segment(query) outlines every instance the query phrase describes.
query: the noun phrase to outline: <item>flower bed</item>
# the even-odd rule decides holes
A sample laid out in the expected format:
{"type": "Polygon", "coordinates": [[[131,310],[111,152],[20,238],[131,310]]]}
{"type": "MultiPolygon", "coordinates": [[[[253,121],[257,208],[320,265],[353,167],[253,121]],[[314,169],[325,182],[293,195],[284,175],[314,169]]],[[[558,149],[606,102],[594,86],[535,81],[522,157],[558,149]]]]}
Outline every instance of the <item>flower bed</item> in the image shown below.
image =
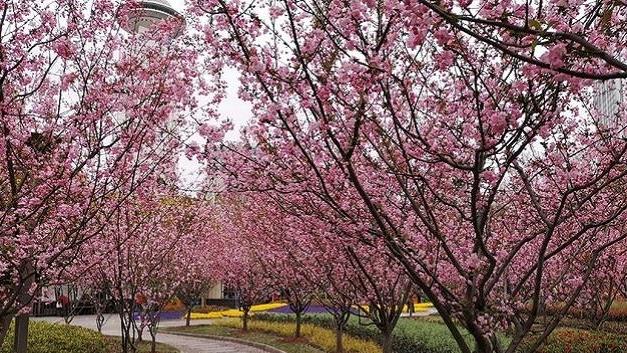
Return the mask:
{"type": "Polygon", "coordinates": [[[608,314],[608,320],[613,321],[627,322],[627,301],[616,301],[612,306],[609,311],[608,314]]]}
{"type": "MultiPolygon", "coordinates": [[[[459,353],[460,351],[448,328],[443,324],[436,322],[430,322],[425,320],[401,319],[398,324],[393,334],[393,350],[397,353],[459,353]]],[[[380,340],[380,333],[374,326],[360,324],[358,318],[352,317],[347,325],[346,332],[348,335],[365,340],[376,342],[380,340]]],[[[331,330],[335,327],[332,317],[326,313],[319,315],[306,315],[302,318],[304,323],[313,325],[331,330]]],[[[262,313],[255,316],[254,322],[258,321],[277,322],[290,325],[293,331],[294,327],[295,315],[290,315],[262,313]]],[[[470,344],[471,338],[467,336],[470,344]]]]}
{"type": "MultiPolygon", "coordinates": [[[[609,310],[607,314],[607,321],[627,322],[627,301],[620,301],[616,300],[612,305],[609,310]]],[[[590,308],[573,307],[568,312],[570,317],[578,319],[588,319],[592,318],[593,314],[593,310],[590,308]]],[[[546,307],[546,313],[549,315],[553,315],[561,310],[561,305],[554,305],[546,307]]]]}
{"type": "Polygon", "coordinates": [[[558,329],[550,335],[546,342],[538,351],[538,353],[623,353],[627,352],[627,335],[621,335],[602,332],[596,332],[577,329],[558,329]]]}
{"type": "MultiPolygon", "coordinates": [[[[335,351],[335,342],[336,338],[333,330],[325,328],[312,324],[303,324],[302,329],[302,335],[308,340],[310,344],[323,350],[330,353],[335,351]]],[[[254,320],[249,323],[249,329],[256,331],[266,332],[286,337],[292,337],[294,333],[294,326],[288,323],[254,320]]],[[[345,335],[343,339],[344,348],[347,353],[381,353],[381,349],[376,342],[345,335]]],[[[241,324],[240,320],[228,319],[223,319],[215,322],[216,325],[233,328],[240,328],[241,324]]]]}
{"type": "MultiPolygon", "coordinates": [[[[243,316],[243,312],[239,310],[235,309],[227,309],[229,310],[224,310],[213,312],[204,313],[192,312],[190,317],[192,320],[199,319],[208,319],[231,318],[238,318],[243,316]]],[[[250,311],[251,313],[262,312],[279,308],[285,307],[287,305],[284,303],[270,303],[257,305],[252,306],[250,311]]]]}
{"type": "MultiPolygon", "coordinates": [[[[327,313],[326,309],[322,306],[318,305],[310,305],[306,312],[309,313],[327,313]]],[[[289,306],[288,307],[287,305],[282,307],[270,310],[269,311],[269,312],[285,314],[289,314],[293,313],[289,306]]]]}
{"type": "MultiPolygon", "coordinates": [[[[426,312],[433,308],[433,304],[431,303],[415,303],[414,306],[414,313],[421,313],[426,312]]],[[[406,304],[403,308],[403,313],[409,313],[409,308],[406,304]]],[[[362,308],[361,306],[361,310],[366,310],[364,311],[368,312],[368,308],[367,306],[363,306],[362,308]]]]}
{"type": "MultiPolygon", "coordinates": [[[[319,305],[310,305],[305,313],[310,314],[323,314],[328,312],[323,306],[319,305]]],[[[425,312],[434,307],[431,303],[416,303],[414,306],[414,312],[416,313],[425,312]]],[[[267,312],[282,314],[291,314],[294,312],[286,305],[275,309],[269,310],[267,312]]],[[[406,305],[403,310],[404,313],[408,313],[409,311],[406,305]]]]}

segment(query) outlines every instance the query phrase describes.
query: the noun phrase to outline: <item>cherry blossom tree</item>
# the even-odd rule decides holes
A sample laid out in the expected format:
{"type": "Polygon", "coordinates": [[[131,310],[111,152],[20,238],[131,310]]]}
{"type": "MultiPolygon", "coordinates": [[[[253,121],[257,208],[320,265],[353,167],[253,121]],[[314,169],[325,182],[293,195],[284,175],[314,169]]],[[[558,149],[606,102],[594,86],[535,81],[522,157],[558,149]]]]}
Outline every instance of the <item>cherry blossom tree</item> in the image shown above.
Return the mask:
{"type": "Polygon", "coordinates": [[[195,51],[185,47],[182,40],[170,40],[175,24],[169,23],[146,33],[130,36],[121,30],[118,21],[123,21],[128,10],[117,1],[97,0],[96,1],[4,2],[0,5],[0,36],[2,43],[0,58],[0,122],[1,126],[0,169],[0,208],[2,243],[0,247],[0,270],[2,281],[0,292],[0,344],[4,339],[10,322],[16,314],[27,312],[35,292],[80,257],[80,249],[85,242],[97,236],[103,229],[92,225],[113,216],[117,208],[151,175],[173,167],[160,163],[176,151],[185,132],[184,118],[196,105],[193,93],[197,72],[189,62],[195,62],[195,51]],[[148,38],[159,45],[144,45],[148,38]]]}
{"type": "Polygon", "coordinates": [[[375,238],[367,244],[351,241],[339,242],[333,226],[326,229],[321,226],[311,228],[311,222],[298,218],[290,222],[290,234],[299,240],[298,249],[283,247],[283,251],[288,252],[287,256],[300,259],[293,268],[302,272],[302,276],[309,279],[309,285],[317,289],[319,299],[334,316],[336,323],[336,351],[343,352],[342,335],[351,313],[366,318],[380,331],[382,348],[385,353],[392,352],[392,333],[408,300],[412,285],[401,267],[385,254],[382,244],[377,244],[375,238]],[[360,310],[350,310],[356,308],[360,310]]]}
{"type": "Polygon", "coordinates": [[[143,329],[147,328],[152,340],[152,348],[154,352],[161,309],[174,297],[180,286],[190,283],[196,273],[187,271],[190,267],[199,268],[206,259],[201,256],[190,258],[189,254],[198,253],[196,249],[205,247],[207,235],[202,226],[196,226],[205,223],[207,214],[202,212],[209,209],[203,205],[204,200],[196,202],[188,197],[183,197],[167,193],[146,192],[143,197],[134,199],[116,212],[116,217],[106,225],[101,237],[90,243],[88,253],[95,265],[89,267],[86,271],[102,276],[108,284],[121,321],[122,346],[124,352],[134,352],[136,341],[141,341],[143,329]]]}
{"type": "Polygon", "coordinates": [[[384,353],[392,353],[392,334],[409,299],[413,285],[400,266],[387,256],[381,256],[381,248],[361,245],[357,245],[347,249],[347,257],[356,274],[350,281],[360,295],[361,311],[381,333],[381,343],[384,353]]]}
{"type": "Polygon", "coordinates": [[[341,262],[342,258],[342,251],[336,247],[329,247],[321,246],[319,249],[329,255],[329,258],[318,256],[314,256],[312,267],[315,271],[310,272],[313,276],[309,278],[316,286],[317,292],[316,299],[334,319],[334,325],[336,342],[335,347],[335,351],[339,353],[344,352],[343,338],[348,322],[353,311],[353,306],[357,304],[359,300],[359,294],[347,279],[351,278],[354,274],[353,269],[341,262]],[[333,262],[328,261],[331,258],[333,262]]]}
{"type": "MultiPolygon", "coordinates": [[[[316,287],[308,278],[315,269],[306,266],[302,260],[303,251],[300,245],[301,240],[297,235],[289,221],[272,202],[266,203],[252,195],[253,198],[241,197],[243,195],[237,195],[237,211],[239,223],[229,223],[237,228],[233,231],[241,237],[240,243],[245,245],[248,250],[253,253],[254,257],[269,280],[269,285],[287,301],[290,309],[296,316],[295,338],[301,337],[302,317],[310,305],[315,295],[316,287]]],[[[222,195],[222,199],[231,199],[227,196],[222,195]]],[[[233,201],[226,204],[233,204],[233,201]]]]}
{"type": "MultiPolygon", "coordinates": [[[[24,343],[28,323],[26,314],[36,292],[43,286],[59,282],[58,277],[83,259],[82,252],[85,243],[99,237],[104,227],[140,186],[155,175],[171,176],[176,168],[175,156],[181,153],[182,144],[194,131],[190,118],[198,108],[195,98],[209,91],[219,97],[221,81],[204,82],[196,65],[197,52],[191,45],[193,37],[183,32],[179,18],[161,22],[141,33],[127,33],[121,28],[128,28],[136,2],[115,0],[73,1],[60,0],[49,2],[8,1],[0,5],[0,35],[2,46],[0,57],[0,116],[2,127],[0,187],[0,209],[2,240],[0,247],[0,344],[4,340],[10,321],[18,314],[18,332],[24,343]]],[[[204,108],[207,117],[213,113],[210,108],[204,108]]],[[[194,124],[203,122],[195,116],[194,124]]]]}
{"type": "MultiPolygon", "coordinates": [[[[142,202],[127,205],[118,211],[114,221],[109,224],[99,241],[94,243],[92,257],[98,259],[98,266],[93,269],[105,277],[110,284],[112,299],[121,323],[122,348],[124,352],[134,352],[136,340],[140,340],[141,333],[145,324],[143,320],[137,323],[134,317],[139,310],[139,306],[147,301],[145,292],[149,291],[149,283],[158,278],[159,273],[166,265],[166,261],[162,261],[161,257],[174,250],[175,239],[164,239],[157,237],[161,242],[155,244],[146,238],[165,234],[159,210],[154,203],[142,202]]],[[[156,286],[160,283],[156,280],[156,286]]]]}
{"type": "Polygon", "coordinates": [[[211,287],[213,283],[214,277],[205,277],[196,273],[193,279],[187,280],[180,284],[179,285],[176,291],[176,297],[182,302],[185,307],[185,326],[190,326],[192,309],[196,300],[206,293],[211,287]]]}
{"type": "Polygon", "coordinates": [[[180,231],[189,233],[194,239],[194,245],[179,249],[177,261],[178,283],[175,292],[176,297],[186,306],[186,326],[190,326],[191,314],[194,303],[203,295],[221,278],[220,267],[217,262],[222,259],[224,246],[222,238],[219,233],[219,226],[216,217],[219,213],[212,201],[201,199],[188,198],[180,199],[181,207],[185,207],[188,213],[187,224],[180,231]]]}
{"type": "Polygon", "coordinates": [[[219,270],[222,274],[222,281],[230,288],[236,292],[239,308],[243,313],[242,320],[243,330],[247,332],[251,307],[255,304],[267,301],[275,291],[273,287],[272,278],[266,271],[263,263],[258,255],[258,249],[254,249],[254,243],[250,242],[248,237],[242,232],[247,229],[243,225],[246,221],[242,216],[241,208],[242,204],[240,200],[223,200],[221,204],[222,211],[219,231],[222,233],[224,241],[222,245],[222,256],[218,262],[219,270]]]}
{"type": "Polygon", "coordinates": [[[591,327],[596,330],[600,329],[604,322],[608,319],[608,315],[614,302],[620,294],[620,288],[624,265],[620,264],[620,256],[613,256],[609,253],[605,253],[598,261],[598,266],[591,275],[591,280],[582,291],[582,295],[574,305],[573,309],[578,316],[588,320],[591,327]]]}
{"type": "Polygon", "coordinates": [[[622,298],[627,298],[627,251],[624,251],[617,256],[617,263],[622,265],[616,276],[617,280],[617,284],[622,298]]]}
{"type": "Polygon", "coordinates": [[[386,256],[382,256],[382,244],[376,244],[376,238],[368,245],[357,242],[338,242],[332,222],[322,223],[298,210],[289,209],[260,194],[247,193],[245,198],[238,194],[240,202],[238,214],[241,219],[235,232],[245,239],[239,241],[252,251],[275,287],[280,289],[296,316],[296,337],[300,336],[301,316],[315,295],[335,318],[337,338],[337,351],[343,351],[342,334],[355,306],[360,308],[361,315],[366,317],[381,331],[382,343],[385,352],[391,352],[392,333],[410,293],[411,285],[402,268],[386,256]]]}
{"type": "Polygon", "coordinates": [[[624,105],[603,107],[595,80],[608,80],[627,76],[623,62],[624,8],[600,2],[539,2],[447,1],[292,1],[230,2],[225,0],[195,1],[195,10],[213,23],[204,29],[208,46],[221,52],[211,63],[236,68],[241,74],[240,98],[251,103],[255,118],[242,132],[243,144],[209,145],[206,152],[224,174],[225,183],[235,190],[261,193],[310,217],[315,226],[333,224],[338,242],[350,244],[354,239],[367,244],[374,238],[384,243],[387,254],[400,264],[415,285],[433,302],[463,353],[514,352],[522,349],[523,340],[530,341],[525,350],[535,351],[579,298],[606,252],[624,248],[626,235],[621,229],[627,207],[624,190],[626,175],[624,105]],[[561,307],[538,334],[531,335],[542,306],[561,302],[561,307]],[[511,331],[512,341],[499,341],[499,330],[511,331]],[[459,324],[471,334],[475,345],[466,343],[459,324]]]}
{"type": "Polygon", "coordinates": [[[82,288],[84,292],[85,296],[87,296],[94,309],[96,320],[96,327],[99,333],[101,332],[105,322],[105,313],[111,300],[111,291],[110,284],[102,273],[95,273],[91,271],[82,271],[83,280],[81,282],[83,283],[82,288]]]}

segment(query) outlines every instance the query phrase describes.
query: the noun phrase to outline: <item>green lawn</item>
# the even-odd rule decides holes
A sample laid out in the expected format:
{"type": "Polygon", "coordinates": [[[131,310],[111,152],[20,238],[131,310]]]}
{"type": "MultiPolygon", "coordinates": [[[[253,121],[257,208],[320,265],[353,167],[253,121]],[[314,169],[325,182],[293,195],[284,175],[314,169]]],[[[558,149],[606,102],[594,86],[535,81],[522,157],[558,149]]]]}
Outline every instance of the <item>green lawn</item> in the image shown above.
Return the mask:
{"type": "MultiPolygon", "coordinates": [[[[120,339],[119,337],[107,336],[108,353],[117,353],[121,352],[120,339]]],[[[157,343],[156,348],[157,353],[179,353],[179,350],[175,348],[165,344],[157,343]]],[[[151,350],[151,346],[150,341],[144,341],[139,343],[137,347],[138,348],[137,353],[149,353],[151,350]]]]}
{"type": "Polygon", "coordinates": [[[201,326],[182,327],[172,328],[164,328],[162,332],[180,332],[206,335],[210,335],[237,338],[248,341],[266,344],[289,353],[323,353],[323,351],[317,349],[308,344],[306,340],[302,340],[296,341],[292,338],[285,338],[270,334],[251,331],[247,333],[237,329],[214,325],[205,325],[201,326]]]}
{"type": "MultiPolygon", "coordinates": [[[[459,353],[460,349],[449,330],[443,323],[439,316],[426,316],[428,317],[400,318],[393,334],[393,349],[399,353],[459,353]]],[[[366,340],[379,341],[380,334],[376,327],[366,319],[351,316],[347,326],[346,334],[366,340]]],[[[304,316],[305,321],[322,327],[333,328],[333,322],[331,314],[309,314],[304,316]]],[[[290,314],[257,314],[252,320],[287,322],[293,322],[295,316],[290,314]]],[[[465,329],[459,328],[462,334],[470,346],[474,345],[471,337],[465,329]]],[[[500,334],[500,338],[504,344],[510,339],[500,334]]]]}

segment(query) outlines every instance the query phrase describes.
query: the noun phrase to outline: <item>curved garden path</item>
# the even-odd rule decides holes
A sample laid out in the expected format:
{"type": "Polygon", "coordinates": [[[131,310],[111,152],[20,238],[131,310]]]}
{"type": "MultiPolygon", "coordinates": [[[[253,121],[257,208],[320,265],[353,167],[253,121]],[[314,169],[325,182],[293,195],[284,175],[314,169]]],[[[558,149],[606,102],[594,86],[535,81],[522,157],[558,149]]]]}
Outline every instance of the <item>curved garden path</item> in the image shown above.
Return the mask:
{"type": "MultiPolygon", "coordinates": [[[[178,349],[183,353],[264,353],[265,351],[258,348],[231,342],[202,338],[184,336],[162,333],[157,334],[157,341],[163,343],[170,345],[178,349]]],[[[102,334],[120,336],[120,329],[119,318],[115,315],[107,315],[102,334]]],[[[85,327],[96,330],[95,316],[89,315],[75,317],[71,324],[85,327]]],[[[168,320],[162,322],[160,327],[184,326],[184,320],[168,320]]],[[[40,320],[58,323],[63,323],[62,318],[56,317],[44,317],[40,318],[32,318],[32,320],[40,320]]],[[[210,320],[195,320],[191,323],[197,325],[210,323],[210,320]]]]}

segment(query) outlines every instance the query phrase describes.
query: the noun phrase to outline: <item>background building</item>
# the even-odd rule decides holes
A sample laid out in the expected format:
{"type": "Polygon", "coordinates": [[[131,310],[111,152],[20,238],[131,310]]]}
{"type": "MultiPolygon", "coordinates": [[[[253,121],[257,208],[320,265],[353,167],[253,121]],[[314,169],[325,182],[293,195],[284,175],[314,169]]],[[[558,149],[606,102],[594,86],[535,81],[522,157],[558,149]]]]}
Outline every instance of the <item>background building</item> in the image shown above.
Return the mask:
{"type": "Polygon", "coordinates": [[[601,113],[600,122],[604,125],[610,127],[619,125],[618,119],[621,118],[617,114],[619,110],[620,104],[624,102],[625,98],[624,97],[627,87],[625,80],[609,80],[596,83],[595,91],[594,106],[601,113]]]}

